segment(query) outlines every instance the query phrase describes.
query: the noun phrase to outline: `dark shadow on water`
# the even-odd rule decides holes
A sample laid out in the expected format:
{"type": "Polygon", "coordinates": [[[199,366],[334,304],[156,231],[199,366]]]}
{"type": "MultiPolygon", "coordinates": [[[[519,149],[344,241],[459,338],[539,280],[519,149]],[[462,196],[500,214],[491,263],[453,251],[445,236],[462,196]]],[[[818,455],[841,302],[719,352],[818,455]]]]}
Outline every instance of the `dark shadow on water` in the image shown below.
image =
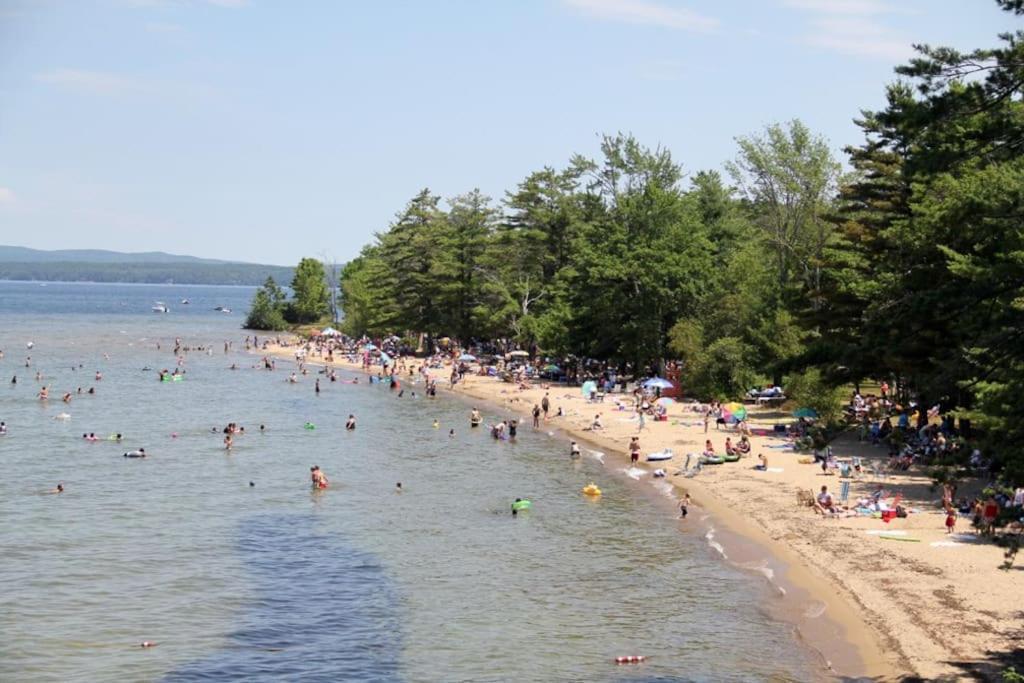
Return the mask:
{"type": "Polygon", "coordinates": [[[314,533],[317,522],[308,515],[264,515],[244,522],[239,529],[239,550],[255,585],[253,605],[240,616],[238,628],[228,636],[230,642],[223,649],[166,675],[164,681],[400,681],[401,628],[396,592],[375,557],[347,546],[343,540],[314,533]]]}

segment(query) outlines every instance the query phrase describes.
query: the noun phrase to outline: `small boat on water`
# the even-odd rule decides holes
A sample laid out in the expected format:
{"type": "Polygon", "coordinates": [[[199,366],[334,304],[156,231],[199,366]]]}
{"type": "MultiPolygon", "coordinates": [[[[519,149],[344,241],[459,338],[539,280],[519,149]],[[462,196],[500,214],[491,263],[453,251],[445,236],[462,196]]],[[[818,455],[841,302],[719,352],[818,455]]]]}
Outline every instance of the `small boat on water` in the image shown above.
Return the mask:
{"type": "Polygon", "coordinates": [[[153,304],[151,311],[159,313],[169,313],[169,308],[162,302],[158,301],[153,304]]]}
{"type": "Polygon", "coordinates": [[[190,302],[189,299],[185,298],[181,300],[181,304],[183,305],[187,305],[191,303],[190,302]]]}
{"type": "Polygon", "coordinates": [[[222,306],[218,306],[213,310],[218,311],[224,313],[231,313],[231,309],[222,306]]]}

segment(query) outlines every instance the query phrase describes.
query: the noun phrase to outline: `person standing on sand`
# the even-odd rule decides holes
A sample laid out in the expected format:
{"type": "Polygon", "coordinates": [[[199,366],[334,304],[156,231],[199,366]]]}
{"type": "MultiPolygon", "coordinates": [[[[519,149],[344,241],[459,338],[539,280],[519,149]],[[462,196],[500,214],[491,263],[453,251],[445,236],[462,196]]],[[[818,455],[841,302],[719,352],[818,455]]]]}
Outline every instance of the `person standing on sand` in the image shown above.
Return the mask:
{"type": "Polygon", "coordinates": [[[540,427],[540,421],[541,409],[539,405],[535,404],[532,412],[533,420],[533,427],[536,429],[540,427]]]}
{"type": "Polygon", "coordinates": [[[629,446],[630,454],[630,460],[632,465],[637,465],[641,449],[639,437],[635,436],[631,438],[631,441],[629,446]]]}
{"type": "Polygon", "coordinates": [[[710,417],[710,408],[706,408],[704,412],[703,417],[703,421],[704,433],[706,434],[708,433],[710,417]]]}
{"type": "Polygon", "coordinates": [[[549,421],[548,420],[548,415],[550,407],[550,403],[547,391],[541,401],[541,408],[543,412],[545,422],[549,421]]]}

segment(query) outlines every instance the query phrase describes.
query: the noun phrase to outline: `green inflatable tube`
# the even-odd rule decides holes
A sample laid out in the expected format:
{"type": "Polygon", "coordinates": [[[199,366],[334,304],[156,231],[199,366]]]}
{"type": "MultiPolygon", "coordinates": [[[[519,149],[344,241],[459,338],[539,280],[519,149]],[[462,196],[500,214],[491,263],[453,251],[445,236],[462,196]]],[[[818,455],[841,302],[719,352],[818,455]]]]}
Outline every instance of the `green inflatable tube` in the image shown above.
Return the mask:
{"type": "Polygon", "coordinates": [[[304,429],[310,430],[314,430],[316,428],[315,424],[308,422],[304,424],[304,429]]]}
{"type": "Polygon", "coordinates": [[[710,457],[706,456],[702,456],[700,462],[703,464],[721,464],[725,462],[724,458],[720,456],[716,456],[710,457]]]}
{"type": "Polygon", "coordinates": [[[520,511],[530,509],[532,505],[531,501],[526,499],[513,502],[511,506],[513,510],[520,511]]]}
{"type": "Polygon", "coordinates": [[[737,462],[741,459],[739,455],[725,455],[721,456],[724,462],[737,462]]]}

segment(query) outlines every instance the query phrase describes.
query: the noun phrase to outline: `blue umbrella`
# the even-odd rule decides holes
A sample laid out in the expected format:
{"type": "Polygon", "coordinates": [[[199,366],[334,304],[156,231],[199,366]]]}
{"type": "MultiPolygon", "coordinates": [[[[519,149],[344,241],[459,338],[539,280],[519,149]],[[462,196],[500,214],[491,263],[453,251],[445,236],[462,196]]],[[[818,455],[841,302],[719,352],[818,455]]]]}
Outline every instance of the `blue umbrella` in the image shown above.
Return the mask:
{"type": "Polygon", "coordinates": [[[476,357],[471,354],[465,353],[458,357],[460,361],[468,362],[477,361],[476,357]]]}
{"type": "Polygon", "coordinates": [[[811,408],[800,408],[793,412],[793,416],[799,418],[806,418],[817,419],[818,415],[817,411],[811,408]]]}
{"type": "Polygon", "coordinates": [[[672,388],[673,384],[669,381],[659,377],[655,377],[643,383],[643,388],[656,388],[665,389],[672,388]]]}
{"type": "Polygon", "coordinates": [[[366,345],[363,349],[365,351],[370,351],[377,350],[377,346],[371,343],[366,345]]]}

